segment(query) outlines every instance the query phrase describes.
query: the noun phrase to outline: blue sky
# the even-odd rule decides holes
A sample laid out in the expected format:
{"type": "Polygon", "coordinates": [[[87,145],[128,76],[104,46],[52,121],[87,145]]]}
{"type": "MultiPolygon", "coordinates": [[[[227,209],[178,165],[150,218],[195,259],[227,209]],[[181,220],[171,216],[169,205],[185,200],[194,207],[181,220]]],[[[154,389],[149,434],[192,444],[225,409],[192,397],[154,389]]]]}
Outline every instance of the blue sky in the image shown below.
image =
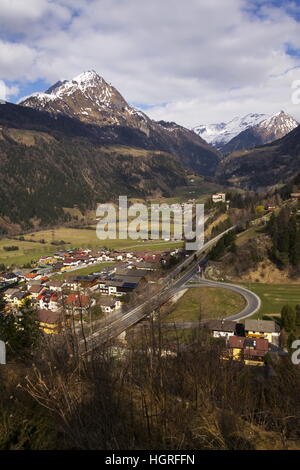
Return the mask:
{"type": "Polygon", "coordinates": [[[60,79],[69,79],[86,70],[94,69],[117,88],[130,103],[145,110],[152,118],[176,121],[190,127],[209,122],[217,122],[230,119],[237,115],[258,112],[272,114],[283,108],[300,120],[300,109],[291,100],[291,88],[294,81],[300,79],[300,1],[218,0],[190,0],[186,2],[179,0],[153,0],[149,2],[136,0],[32,0],[0,0],[0,80],[5,81],[8,100],[16,102],[22,97],[37,91],[43,91],[60,79]]]}

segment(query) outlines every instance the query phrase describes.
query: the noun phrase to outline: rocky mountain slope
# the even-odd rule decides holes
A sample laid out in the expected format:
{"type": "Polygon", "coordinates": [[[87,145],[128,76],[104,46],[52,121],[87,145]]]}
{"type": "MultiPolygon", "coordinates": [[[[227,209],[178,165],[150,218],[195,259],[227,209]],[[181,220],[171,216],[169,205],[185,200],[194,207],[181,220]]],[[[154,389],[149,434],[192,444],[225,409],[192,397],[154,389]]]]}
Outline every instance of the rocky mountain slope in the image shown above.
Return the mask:
{"type": "Polygon", "coordinates": [[[117,91],[94,72],[81,75],[70,82],[58,82],[44,94],[36,94],[17,105],[6,103],[0,105],[0,233],[12,225],[21,229],[62,223],[66,218],[63,208],[78,206],[83,210],[95,208],[97,202],[116,200],[120,194],[134,197],[161,196],[172,196],[176,188],[187,185],[186,175],[192,171],[205,175],[213,175],[221,155],[193,132],[174,123],[155,122],[142,113],[131,108],[117,91]]]}
{"type": "Polygon", "coordinates": [[[255,148],[250,150],[233,152],[221,161],[216,172],[216,177],[219,182],[230,184],[246,189],[260,190],[279,184],[286,184],[295,174],[299,173],[300,163],[300,126],[299,126],[284,137],[270,144],[255,148]]]}
{"type": "MultiPolygon", "coordinates": [[[[205,142],[201,137],[197,136],[191,131],[173,123],[155,122],[142,112],[130,106],[118,91],[95,72],[91,71],[82,74],[69,81],[58,82],[44,93],[36,93],[20,102],[21,106],[48,112],[55,116],[68,116],[79,120],[84,123],[100,127],[117,134],[120,132],[120,128],[139,130],[144,136],[144,146],[160,149],[177,155],[182,160],[183,164],[204,175],[212,175],[220,157],[218,151],[205,142]]],[[[133,140],[132,145],[141,146],[140,141],[133,140]]]]}
{"type": "Polygon", "coordinates": [[[237,150],[243,150],[252,148],[256,146],[272,142],[283,137],[297,127],[298,123],[294,118],[282,111],[272,116],[261,114],[249,114],[241,118],[237,117],[227,123],[198,126],[193,130],[200,136],[220,150],[225,155],[237,150]]]}
{"type": "Polygon", "coordinates": [[[69,81],[58,82],[43,93],[36,93],[22,100],[19,104],[38,110],[43,110],[55,114],[62,114],[74,117],[84,122],[102,126],[117,125],[135,127],[148,132],[147,125],[149,126],[151,121],[145,114],[128,105],[126,101],[116,89],[108,83],[94,71],[89,71],[81,74],[69,81]]]}
{"type": "Polygon", "coordinates": [[[283,111],[282,111],[261,122],[255,126],[249,128],[242,132],[222,147],[222,151],[225,155],[237,150],[244,150],[253,148],[262,145],[273,142],[285,136],[286,135],[298,126],[298,122],[292,117],[287,114],[283,111]]]}
{"type": "Polygon", "coordinates": [[[264,114],[249,114],[242,117],[236,117],[227,123],[223,122],[215,124],[203,125],[198,126],[193,129],[195,133],[196,133],[206,141],[217,148],[221,149],[225,145],[244,130],[256,125],[267,118],[268,116],[264,114]]]}
{"type": "Polygon", "coordinates": [[[39,226],[58,224],[66,220],[63,208],[78,206],[83,211],[96,208],[96,203],[116,200],[120,194],[134,197],[161,196],[172,196],[175,187],[186,185],[186,169],[175,155],[159,150],[151,149],[133,148],[130,143],[133,139],[143,145],[139,130],[131,134],[120,128],[118,134],[100,132],[101,128],[85,125],[76,120],[62,116],[53,118],[50,114],[10,104],[0,105],[0,230],[12,224],[18,225],[20,229],[29,229],[35,224],[39,226]],[[110,139],[114,139],[113,146],[110,139]]]}

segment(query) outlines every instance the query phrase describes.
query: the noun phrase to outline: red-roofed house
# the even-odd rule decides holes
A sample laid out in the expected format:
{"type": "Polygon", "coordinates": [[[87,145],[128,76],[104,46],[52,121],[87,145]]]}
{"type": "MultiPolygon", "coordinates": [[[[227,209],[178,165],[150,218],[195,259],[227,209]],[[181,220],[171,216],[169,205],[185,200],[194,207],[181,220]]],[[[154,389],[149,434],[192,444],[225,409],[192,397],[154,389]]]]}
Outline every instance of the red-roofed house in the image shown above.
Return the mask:
{"type": "Polygon", "coordinates": [[[260,338],[253,338],[234,336],[229,336],[228,346],[229,356],[234,360],[238,361],[242,361],[248,365],[258,365],[260,366],[264,364],[264,357],[268,352],[269,348],[269,344],[268,340],[260,338]]]}

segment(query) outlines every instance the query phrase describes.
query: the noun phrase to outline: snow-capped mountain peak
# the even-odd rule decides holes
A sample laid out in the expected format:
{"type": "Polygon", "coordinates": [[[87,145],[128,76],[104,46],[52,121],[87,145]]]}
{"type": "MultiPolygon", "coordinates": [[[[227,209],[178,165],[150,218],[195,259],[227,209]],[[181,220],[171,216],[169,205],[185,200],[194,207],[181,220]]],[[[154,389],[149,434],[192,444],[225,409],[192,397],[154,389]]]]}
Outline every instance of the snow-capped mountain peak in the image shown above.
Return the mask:
{"type": "Polygon", "coordinates": [[[283,137],[297,127],[298,123],[294,118],[282,111],[273,115],[259,114],[256,113],[248,114],[242,118],[236,117],[227,123],[214,124],[199,126],[192,129],[205,140],[221,150],[226,152],[243,149],[250,148],[257,145],[268,143],[283,137]]]}
{"type": "Polygon", "coordinates": [[[291,116],[287,114],[284,111],[280,111],[269,118],[260,123],[259,127],[273,131],[275,135],[278,135],[278,139],[282,137],[293,130],[299,125],[297,121],[291,116]]]}
{"type": "Polygon", "coordinates": [[[250,113],[242,117],[235,117],[230,121],[226,123],[222,122],[217,124],[201,125],[194,128],[193,130],[205,140],[213,145],[218,148],[220,148],[226,144],[240,133],[248,128],[256,125],[270,117],[265,114],[250,113]]]}
{"type": "Polygon", "coordinates": [[[21,100],[19,104],[39,110],[44,110],[55,114],[60,113],[68,115],[90,123],[95,123],[103,125],[122,125],[127,117],[135,118],[139,120],[144,120],[144,116],[135,109],[130,107],[120,93],[111,85],[106,82],[102,77],[92,70],[84,72],[70,80],[59,81],[43,93],[36,93],[21,100]]]}

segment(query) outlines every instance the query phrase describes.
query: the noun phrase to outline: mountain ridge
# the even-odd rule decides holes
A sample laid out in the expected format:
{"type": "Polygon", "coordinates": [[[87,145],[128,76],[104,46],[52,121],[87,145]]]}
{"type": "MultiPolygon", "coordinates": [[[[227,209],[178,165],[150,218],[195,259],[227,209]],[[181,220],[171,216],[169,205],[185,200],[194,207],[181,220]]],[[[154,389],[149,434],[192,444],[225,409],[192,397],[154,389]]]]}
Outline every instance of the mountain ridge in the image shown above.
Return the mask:
{"type": "Polygon", "coordinates": [[[261,190],[270,189],[279,184],[286,184],[295,174],[299,173],[300,163],[300,126],[299,126],[280,139],[268,144],[251,149],[233,152],[220,161],[215,174],[216,179],[223,184],[228,184],[245,189],[252,190],[261,190]]]}
{"type": "Polygon", "coordinates": [[[67,116],[93,126],[98,126],[103,129],[110,129],[113,135],[113,130],[118,134],[120,128],[124,128],[137,130],[144,134],[149,141],[155,141],[159,149],[178,155],[182,160],[183,164],[204,175],[212,176],[215,168],[221,157],[220,153],[199,136],[195,136],[194,132],[175,123],[168,124],[163,121],[157,122],[152,120],[144,113],[129,105],[119,92],[94,71],[87,71],[70,80],[58,82],[48,89],[48,93],[36,93],[20,101],[19,105],[24,107],[47,112],[55,116],[67,116]]]}
{"type": "Polygon", "coordinates": [[[259,145],[270,143],[286,135],[300,124],[295,119],[283,111],[273,114],[275,115],[258,114],[252,113],[241,118],[237,117],[227,123],[222,123],[205,126],[205,125],[194,128],[194,132],[201,136],[211,144],[217,148],[225,155],[237,150],[244,150],[252,148],[259,145]]]}

